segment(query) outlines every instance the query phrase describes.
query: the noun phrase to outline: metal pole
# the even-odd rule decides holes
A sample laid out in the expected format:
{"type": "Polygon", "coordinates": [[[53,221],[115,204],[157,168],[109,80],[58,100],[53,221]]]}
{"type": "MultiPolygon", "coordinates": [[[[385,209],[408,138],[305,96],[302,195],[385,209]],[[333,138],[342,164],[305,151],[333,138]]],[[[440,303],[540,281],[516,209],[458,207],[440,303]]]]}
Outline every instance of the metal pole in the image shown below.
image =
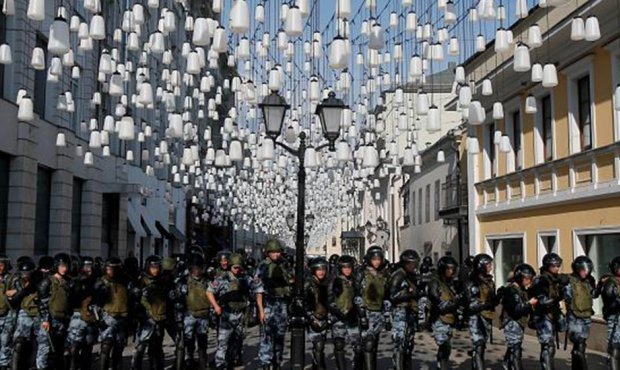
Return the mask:
{"type": "Polygon", "coordinates": [[[298,153],[299,164],[298,177],[297,218],[296,243],[295,280],[290,324],[291,328],[291,360],[292,364],[291,368],[295,370],[302,370],[305,365],[305,313],[303,300],[304,274],[304,256],[305,216],[305,183],[306,177],[304,159],[306,146],[305,141],[306,135],[302,131],[299,136],[300,142],[298,153]]]}

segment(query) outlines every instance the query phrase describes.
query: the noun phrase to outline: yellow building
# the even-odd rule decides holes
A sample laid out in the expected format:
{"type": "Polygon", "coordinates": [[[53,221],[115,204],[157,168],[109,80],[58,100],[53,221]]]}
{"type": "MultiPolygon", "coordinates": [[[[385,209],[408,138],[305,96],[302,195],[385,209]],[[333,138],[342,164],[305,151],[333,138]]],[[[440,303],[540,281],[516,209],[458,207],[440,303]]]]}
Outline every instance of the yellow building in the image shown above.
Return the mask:
{"type": "Polygon", "coordinates": [[[492,81],[494,92],[491,96],[473,95],[484,107],[491,108],[494,102],[503,102],[504,118],[495,120],[490,109],[483,124],[470,127],[469,134],[478,139],[479,153],[468,155],[470,247],[472,253],[486,252],[496,256],[496,280],[502,285],[513,265],[524,261],[538,268],[544,253],[555,251],[566,261],[562,269],[567,272],[574,257],[586,254],[595,262],[595,276],[607,273],[609,260],[620,253],[620,113],[614,109],[614,90],[620,82],[620,12],[615,1],[579,1],[562,7],[542,9],[537,8],[511,28],[515,39],[527,43],[530,26],[537,24],[542,31],[543,45],[530,51],[531,63],[556,64],[558,80],[557,87],[544,88],[540,83],[532,83],[531,72],[515,72],[512,55],[496,55],[493,43],[489,44],[486,51],[476,55],[465,63],[466,75],[480,84],[487,78],[492,81]],[[571,22],[576,16],[585,19],[593,15],[598,18],[602,37],[595,41],[571,41],[571,22]]]}

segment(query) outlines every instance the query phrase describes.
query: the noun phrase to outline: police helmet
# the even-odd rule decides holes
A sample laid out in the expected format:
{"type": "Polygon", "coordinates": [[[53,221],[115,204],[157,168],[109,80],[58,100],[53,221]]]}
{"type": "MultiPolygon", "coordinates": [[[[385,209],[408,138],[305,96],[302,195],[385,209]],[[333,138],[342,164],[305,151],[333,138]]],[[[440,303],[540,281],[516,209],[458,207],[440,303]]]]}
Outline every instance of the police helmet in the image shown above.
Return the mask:
{"type": "Polygon", "coordinates": [[[354,269],[356,264],[356,262],[355,258],[349,255],[344,255],[339,258],[338,263],[338,268],[341,269],[345,267],[351,268],[354,269]]]}
{"type": "Polygon", "coordinates": [[[172,271],[175,269],[176,265],[176,261],[174,258],[170,257],[164,257],[161,263],[163,272],[164,271],[172,271]]]}
{"type": "Polygon", "coordinates": [[[53,257],[49,256],[43,256],[39,259],[38,268],[41,270],[52,270],[55,264],[55,261],[53,257]]]}
{"type": "Polygon", "coordinates": [[[463,263],[465,267],[472,268],[477,267],[474,265],[476,265],[474,261],[475,257],[470,255],[465,259],[463,263]]]}
{"type": "Polygon", "coordinates": [[[256,266],[256,260],[252,257],[248,257],[246,260],[246,265],[248,268],[252,268],[256,266]]]}
{"type": "Polygon", "coordinates": [[[145,269],[147,272],[150,267],[157,267],[161,269],[162,267],[162,259],[160,256],[156,255],[150,255],[145,261],[145,269]]]}
{"type": "Polygon", "coordinates": [[[276,252],[282,252],[283,248],[281,244],[278,240],[273,239],[266,242],[265,247],[264,246],[265,253],[276,252]]]}
{"type": "Polygon", "coordinates": [[[335,265],[337,264],[340,257],[338,254],[333,254],[329,257],[329,261],[328,259],[330,265],[335,265]]]}
{"type": "Polygon", "coordinates": [[[94,260],[92,257],[88,256],[82,256],[81,259],[81,267],[83,268],[86,266],[94,266],[94,260]]]}
{"type": "Polygon", "coordinates": [[[54,256],[54,269],[57,270],[60,265],[64,265],[68,268],[70,268],[72,264],[71,256],[70,256],[66,253],[59,253],[54,256]]]}
{"type": "Polygon", "coordinates": [[[549,253],[544,256],[542,261],[543,267],[545,269],[552,266],[555,267],[559,267],[561,266],[563,261],[562,259],[558,254],[554,253],[549,253]]]}
{"type": "Polygon", "coordinates": [[[516,266],[514,270],[514,275],[513,279],[518,283],[522,283],[523,278],[527,277],[532,278],[536,275],[536,273],[534,269],[531,265],[523,263],[516,266]]]}
{"type": "Polygon", "coordinates": [[[116,257],[111,257],[107,259],[104,265],[107,269],[108,267],[112,268],[118,268],[122,267],[123,264],[120,258],[116,257]]]}
{"type": "Polygon", "coordinates": [[[424,265],[429,266],[429,267],[433,265],[433,261],[431,257],[429,256],[427,256],[423,258],[422,263],[424,265]]]}
{"type": "Polygon", "coordinates": [[[20,263],[18,267],[18,271],[21,273],[31,273],[34,271],[36,267],[34,263],[31,259],[26,259],[28,260],[24,260],[20,263]]]}
{"type": "Polygon", "coordinates": [[[611,273],[614,274],[616,274],[616,272],[619,268],[620,270],[620,256],[616,256],[618,257],[614,257],[609,264],[609,268],[611,273]]]}
{"type": "Polygon", "coordinates": [[[369,247],[366,253],[365,258],[366,263],[369,263],[371,259],[375,257],[379,257],[383,260],[385,259],[384,254],[383,248],[379,246],[375,245],[370,247],[369,247]]]}
{"type": "Polygon", "coordinates": [[[328,261],[323,257],[315,257],[317,258],[313,258],[308,262],[308,266],[313,273],[317,270],[319,269],[323,269],[327,270],[328,266],[328,261]]]}
{"type": "Polygon", "coordinates": [[[4,255],[0,255],[0,263],[4,264],[5,268],[5,272],[7,272],[11,270],[12,268],[11,261],[8,257],[4,255]]]}
{"type": "Polygon", "coordinates": [[[482,253],[477,255],[473,258],[472,266],[475,272],[479,274],[487,274],[487,266],[492,263],[493,263],[493,258],[487,254],[482,253]]]}
{"type": "Polygon", "coordinates": [[[32,262],[34,265],[34,260],[29,256],[19,256],[16,261],[17,269],[19,270],[21,265],[26,262],[32,262]]]}
{"type": "Polygon", "coordinates": [[[191,267],[203,267],[204,265],[204,259],[202,255],[193,253],[189,255],[188,265],[191,267]]]}
{"type": "Polygon", "coordinates": [[[439,259],[437,266],[439,274],[443,274],[446,270],[450,268],[455,269],[459,266],[456,260],[451,256],[444,256],[439,259]]]}
{"type": "Polygon", "coordinates": [[[586,270],[589,276],[592,272],[594,267],[592,261],[589,257],[585,256],[580,256],[575,259],[571,265],[572,271],[576,274],[577,274],[582,270],[586,270]]]}
{"type": "Polygon", "coordinates": [[[233,266],[237,266],[244,267],[245,261],[244,257],[240,254],[236,253],[231,255],[229,260],[231,267],[233,266]]]}
{"type": "Polygon", "coordinates": [[[223,251],[219,251],[216,256],[216,260],[217,262],[221,262],[224,259],[229,260],[231,257],[231,252],[228,250],[221,250],[223,251]]]}
{"type": "Polygon", "coordinates": [[[400,254],[400,263],[403,264],[408,262],[412,262],[419,263],[420,259],[419,255],[416,251],[411,249],[407,249],[400,254]]]}

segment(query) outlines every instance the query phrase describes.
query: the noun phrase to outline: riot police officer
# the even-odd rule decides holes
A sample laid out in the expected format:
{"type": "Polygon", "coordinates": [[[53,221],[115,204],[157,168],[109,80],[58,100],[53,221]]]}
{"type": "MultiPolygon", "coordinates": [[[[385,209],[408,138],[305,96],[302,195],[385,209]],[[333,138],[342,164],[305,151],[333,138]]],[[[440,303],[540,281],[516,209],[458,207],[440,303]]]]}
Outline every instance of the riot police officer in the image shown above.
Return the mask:
{"type": "Polygon", "coordinates": [[[41,322],[38,313],[38,306],[36,302],[37,294],[37,283],[35,273],[35,264],[30,258],[21,260],[18,266],[18,274],[11,284],[10,291],[7,292],[8,301],[12,308],[18,311],[17,321],[14,334],[14,347],[11,366],[11,370],[20,370],[25,368],[29,368],[29,357],[27,351],[29,344],[33,344],[35,336],[38,332],[41,322]]]}
{"type": "MultiPolygon", "coordinates": [[[[12,346],[12,337],[14,330],[16,312],[11,308],[7,294],[7,291],[11,290],[11,284],[12,276],[10,272],[12,268],[10,259],[5,256],[0,256],[0,370],[6,370],[10,366],[12,346]]],[[[10,294],[14,294],[13,290],[10,294]]]]}
{"type": "Polygon", "coordinates": [[[328,294],[329,307],[332,324],[332,336],[334,344],[334,354],[338,370],[346,370],[346,363],[345,346],[347,343],[352,346],[354,353],[354,368],[359,369],[362,365],[361,361],[362,355],[357,339],[359,335],[358,316],[359,316],[354,304],[355,290],[353,278],[356,262],[352,256],[344,255],[338,260],[338,268],[337,275],[330,283],[328,294]]]}
{"type": "Polygon", "coordinates": [[[355,304],[362,315],[360,322],[361,333],[360,338],[360,346],[364,352],[364,363],[367,370],[376,370],[377,350],[380,334],[386,325],[386,319],[389,319],[391,304],[389,300],[389,276],[385,268],[384,250],[379,246],[371,246],[366,252],[364,264],[356,273],[354,278],[356,290],[355,304]]]}
{"type": "Polygon", "coordinates": [[[215,259],[217,264],[216,268],[214,272],[215,276],[213,277],[216,278],[226,273],[230,268],[230,262],[231,252],[227,250],[223,250],[218,252],[215,259]]]}
{"type": "Polygon", "coordinates": [[[455,291],[455,278],[457,271],[458,264],[454,258],[450,256],[445,256],[439,259],[437,266],[437,274],[430,282],[428,288],[428,293],[431,304],[431,310],[430,319],[434,338],[438,346],[437,360],[438,368],[444,370],[449,368],[449,359],[451,351],[451,341],[454,326],[457,320],[457,313],[464,295],[455,291]]]}
{"type": "Polygon", "coordinates": [[[131,284],[124,278],[122,269],[123,265],[121,260],[115,256],[107,259],[104,265],[104,275],[95,283],[95,301],[96,309],[100,309],[102,313],[99,322],[101,329],[99,335],[99,340],[101,344],[100,357],[100,370],[107,370],[111,367],[115,370],[120,370],[123,350],[127,343],[127,330],[129,309],[130,305],[129,298],[129,291],[131,284]]]}
{"type": "Polygon", "coordinates": [[[308,318],[308,339],[312,344],[312,353],[313,369],[318,370],[325,370],[326,368],[324,351],[328,326],[328,283],[327,279],[328,269],[328,262],[322,257],[318,257],[310,260],[308,266],[312,274],[310,279],[306,280],[305,288],[307,316],[308,318]]]}
{"type": "Polygon", "coordinates": [[[507,347],[504,358],[503,365],[505,370],[523,370],[522,359],[522,345],[525,328],[528,326],[529,316],[533,311],[538,302],[536,297],[528,298],[528,290],[531,286],[534,278],[536,274],[534,268],[527,264],[521,264],[515,267],[512,281],[502,289],[502,307],[501,322],[505,337],[507,347]]]}
{"type": "Polygon", "coordinates": [[[562,263],[562,259],[556,253],[548,253],[543,258],[543,264],[540,274],[534,282],[533,291],[534,296],[539,300],[533,316],[534,324],[539,342],[541,345],[540,362],[543,370],[554,370],[555,343],[555,334],[566,330],[566,323],[565,318],[560,306],[562,286],[567,282],[567,276],[559,273],[562,263]]]}
{"type": "Polygon", "coordinates": [[[613,260],[609,263],[609,268],[611,275],[604,280],[601,294],[603,302],[603,316],[606,321],[608,330],[608,342],[609,368],[612,370],[620,370],[620,329],[619,325],[620,321],[620,256],[611,259],[613,260]]]}
{"type": "Polygon", "coordinates": [[[204,260],[202,256],[197,254],[191,254],[189,260],[189,275],[181,287],[182,296],[184,297],[186,310],[183,321],[184,327],[184,335],[186,355],[186,366],[192,366],[194,359],[193,357],[195,348],[198,348],[199,369],[207,369],[208,363],[207,355],[209,320],[209,311],[211,306],[207,298],[207,293],[208,281],[204,272],[204,260]]]}
{"type": "Polygon", "coordinates": [[[50,275],[39,283],[37,294],[38,296],[39,315],[41,322],[40,331],[37,335],[37,367],[41,369],[54,368],[61,369],[63,365],[64,344],[70,318],[72,314],[72,308],[71,303],[73,291],[73,283],[68,275],[71,262],[70,256],[65,253],[59,253],[54,258],[54,266],[50,275]]]}
{"type": "Polygon", "coordinates": [[[394,345],[393,359],[394,369],[399,370],[409,369],[413,368],[413,354],[415,334],[417,325],[418,315],[418,310],[417,301],[420,295],[420,292],[417,285],[416,270],[420,261],[420,257],[416,251],[409,249],[401,252],[399,263],[399,268],[391,275],[390,282],[390,298],[393,306],[392,319],[392,338],[394,345]]]}
{"type": "Polygon", "coordinates": [[[210,284],[207,290],[207,296],[216,313],[219,317],[219,328],[215,361],[217,369],[227,369],[233,365],[233,361],[236,357],[234,352],[242,352],[245,316],[253,289],[257,295],[262,296],[262,287],[254,285],[252,278],[243,272],[244,260],[240,254],[232,254],[229,260],[231,268],[210,284]],[[234,351],[231,351],[231,346],[234,346],[234,351]]]}
{"type": "Polygon", "coordinates": [[[337,254],[333,254],[329,257],[328,261],[329,265],[329,274],[333,276],[335,276],[338,272],[338,261],[340,258],[341,257],[337,254]]]}
{"type": "Polygon", "coordinates": [[[144,314],[141,319],[137,342],[132,359],[132,370],[141,370],[144,354],[148,346],[151,368],[158,370],[163,370],[164,365],[163,340],[167,310],[168,296],[167,287],[162,280],[160,275],[162,270],[162,259],[158,256],[149,256],[145,262],[145,269],[139,282],[139,300],[144,312],[144,314]]]}
{"type": "Polygon", "coordinates": [[[278,240],[269,240],[265,246],[265,252],[268,256],[258,265],[255,277],[256,283],[264,286],[264,293],[261,297],[257,297],[257,306],[262,327],[259,350],[259,358],[263,369],[280,369],[283,354],[286,325],[288,319],[287,306],[291,298],[293,278],[289,266],[282,257],[283,248],[278,240]]]}
{"type": "Polygon", "coordinates": [[[474,348],[472,355],[472,365],[475,370],[484,370],[484,356],[487,342],[492,333],[492,321],[494,317],[495,307],[495,285],[493,281],[493,260],[488,254],[478,254],[473,258],[470,268],[470,275],[464,285],[467,303],[466,312],[469,318],[468,326],[474,348]]]}
{"type": "Polygon", "coordinates": [[[74,312],[69,324],[67,339],[70,354],[69,365],[69,370],[86,370],[91,368],[92,349],[96,341],[99,312],[95,305],[94,299],[96,279],[94,272],[94,260],[90,257],[85,256],[81,260],[80,276],[75,280],[75,292],[72,304],[74,312]]]}

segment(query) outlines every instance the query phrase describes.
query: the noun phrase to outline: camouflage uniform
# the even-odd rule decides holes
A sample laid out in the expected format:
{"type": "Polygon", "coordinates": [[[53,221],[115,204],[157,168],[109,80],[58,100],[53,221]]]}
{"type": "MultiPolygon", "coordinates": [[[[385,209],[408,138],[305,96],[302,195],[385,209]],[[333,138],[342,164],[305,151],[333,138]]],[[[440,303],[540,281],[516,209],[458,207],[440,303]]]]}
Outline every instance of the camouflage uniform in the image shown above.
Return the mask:
{"type": "Polygon", "coordinates": [[[12,347],[12,337],[15,329],[16,311],[11,306],[5,293],[11,286],[12,275],[6,273],[0,276],[0,368],[5,367],[9,367],[11,363],[12,347]]]}
{"type": "Polygon", "coordinates": [[[390,298],[394,308],[392,314],[392,338],[394,346],[393,357],[394,367],[399,370],[411,368],[412,358],[414,347],[415,332],[417,327],[418,313],[418,308],[417,301],[419,297],[419,292],[415,276],[406,272],[404,268],[400,267],[392,275],[390,279],[390,298]]]}
{"type": "Polygon", "coordinates": [[[227,271],[209,285],[208,292],[217,297],[218,304],[222,307],[222,311],[219,321],[219,329],[217,341],[217,348],[215,356],[215,361],[217,368],[227,368],[231,362],[229,346],[235,346],[235,351],[241,351],[244,333],[245,313],[253,290],[257,293],[262,293],[262,289],[261,285],[255,286],[251,277],[244,274],[237,276],[230,271],[227,271]],[[241,342],[241,346],[237,345],[241,342]]]}
{"type": "Polygon", "coordinates": [[[456,294],[454,290],[454,280],[448,280],[440,275],[434,277],[430,282],[428,288],[428,296],[431,303],[431,312],[430,316],[432,332],[435,341],[439,347],[437,355],[437,359],[439,366],[443,369],[448,368],[449,359],[451,351],[451,339],[453,335],[453,328],[456,323],[457,317],[457,311],[460,305],[461,295],[456,294]]]}
{"type": "Polygon", "coordinates": [[[307,315],[309,323],[307,330],[308,335],[308,339],[312,344],[313,369],[326,369],[324,351],[327,334],[328,324],[328,285],[326,279],[319,281],[315,274],[306,282],[305,290],[306,296],[305,301],[307,305],[307,315]]]}
{"type": "Polygon", "coordinates": [[[356,271],[354,279],[355,283],[356,291],[355,303],[362,315],[362,325],[361,324],[360,346],[364,351],[364,361],[367,369],[372,370],[376,369],[376,362],[377,350],[381,331],[386,327],[386,316],[390,315],[391,307],[391,302],[388,300],[389,296],[389,276],[384,268],[375,269],[369,265],[365,265],[356,271]]]}
{"type": "Polygon", "coordinates": [[[346,344],[350,345],[355,353],[356,367],[360,366],[361,356],[360,348],[358,346],[359,329],[358,324],[358,313],[354,305],[355,290],[352,278],[348,278],[341,274],[331,280],[328,292],[328,296],[330,315],[332,323],[332,336],[334,343],[334,353],[337,365],[339,370],[346,370],[345,347],[346,344]]]}
{"type": "Polygon", "coordinates": [[[17,293],[8,299],[11,307],[17,311],[17,321],[14,330],[13,338],[14,346],[11,366],[12,370],[18,370],[29,367],[29,357],[26,352],[26,348],[28,344],[33,342],[40,326],[40,320],[38,314],[38,306],[36,300],[37,296],[36,285],[36,278],[32,272],[34,268],[34,263],[26,272],[20,269],[20,273],[11,283],[10,289],[18,291],[17,293]]]}
{"type": "Polygon", "coordinates": [[[140,323],[136,347],[133,354],[132,363],[133,370],[141,370],[144,353],[148,346],[151,367],[157,369],[163,369],[164,356],[163,349],[163,343],[168,302],[168,291],[160,276],[154,276],[144,273],[140,281],[140,291],[139,300],[145,312],[144,316],[140,323]]]}
{"type": "Polygon", "coordinates": [[[71,364],[70,369],[74,370],[78,368],[89,369],[91,364],[92,347],[96,342],[98,333],[96,316],[93,314],[94,308],[95,277],[82,277],[76,284],[74,311],[69,324],[66,347],[69,348],[71,355],[71,364]]]}
{"type": "Polygon", "coordinates": [[[476,369],[484,370],[484,356],[486,348],[486,344],[492,332],[492,321],[494,317],[495,301],[495,285],[491,275],[474,273],[471,277],[465,284],[465,294],[467,303],[466,312],[469,318],[468,326],[474,348],[472,355],[473,364],[476,369]]]}
{"type": "Polygon", "coordinates": [[[615,275],[607,278],[602,287],[601,295],[603,302],[603,316],[607,323],[608,339],[608,350],[610,365],[611,369],[620,369],[620,278],[614,270],[620,269],[620,258],[616,257],[610,265],[612,272],[615,275]],[[616,261],[616,266],[612,265],[616,261]]]}
{"type": "Polygon", "coordinates": [[[266,322],[261,328],[259,352],[259,358],[262,366],[279,365],[282,361],[285,335],[287,327],[288,315],[287,308],[291,295],[291,274],[287,263],[283,260],[275,261],[267,258],[261,262],[257,268],[255,279],[256,283],[260,284],[264,287],[263,302],[266,322]]]}
{"type": "Polygon", "coordinates": [[[528,324],[529,316],[533,311],[533,308],[528,301],[528,294],[518,283],[512,283],[503,288],[502,297],[502,315],[501,320],[507,347],[504,359],[505,368],[520,370],[523,368],[521,363],[522,355],[522,346],[524,331],[528,324]]]}
{"type": "Polygon", "coordinates": [[[195,348],[198,347],[198,354],[200,366],[207,367],[207,354],[210,304],[206,296],[208,285],[208,281],[204,275],[190,275],[182,285],[180,289],[185,301],[186,308],[183,319],[183,327],[186,355],[188,363],[192,361],[195,348]]]}
{"type": "Polygon", "coordinates": [[[101,329],[99,333],[99,341],[101,344],[101,351],[100,355],[101,361],[100,368],[103,370],[109,369],[111,363],[113,369],[118,369],[122,356],[123,349],[127,344],[127,331],[129,307],[129,290],[126,281],[116,276],[113,278],[106,276],[102,276],[96,283],[94,288],[95,302],[97,309],[101,309],[102,314],[100,320],[101,329]]]}

